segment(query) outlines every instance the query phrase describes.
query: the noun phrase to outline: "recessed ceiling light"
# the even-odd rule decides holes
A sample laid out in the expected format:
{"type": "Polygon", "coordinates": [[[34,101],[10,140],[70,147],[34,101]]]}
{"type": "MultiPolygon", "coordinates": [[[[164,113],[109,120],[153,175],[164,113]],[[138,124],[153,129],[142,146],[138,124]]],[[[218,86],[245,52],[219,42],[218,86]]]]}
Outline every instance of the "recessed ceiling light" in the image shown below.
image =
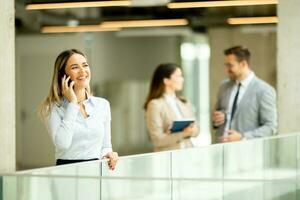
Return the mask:
{"type": "Polygon", "coordinates": [[[179,2],[169,3],[167,6],[167,7],[172,9],[185,8],[191,8],[210,7],[217,7],[236,6],[244,6],[257,5],[261,5],[278,4],[278,0],[230,0],[226,1],[222,0],[216,0],[215,1],[211,1],[191,2],[179,2]]]}
{"type": "Polygon", "coordinates": [[[278,23],[278,17],[276,16],[271,16],[269,17],[249,17],[233,18],[228,18],[227,20],[228,24],[234,25],[251,24],[263,24],[274,23],[278,23]]]}
{"type": "Polygon", "coordinates": [[[101,27],[106,28],[123,28],[142,27],[148,27],[167,26],[183,26],[188,24],[188,20],[184,19],[157,19],[153,20],[137,20],[119,21],[110,21],[102,22],[100,25],[101,27]]]}
{"type": "Polygon", "coordinates": [[[81,2],[73,2],[53,3],[43,3],[27,4],[26,7],[27,10],[32,10],[51,9],[55,9],[74,8],[95,7],[104,7],[123,6],[129,6],[131,5],[131,1],[127,0],[112,0],[108,1],[101,1],[81,2]]]}
{"type": "Polygon", "coordinates": [[[80,26],[44,26],[41,30],[42,33],[62,33],[79,32],[95,32],[112,31],[118,31],[121,29],[119,28],[103,28],[98,25],[82,25],[80,26]]]}

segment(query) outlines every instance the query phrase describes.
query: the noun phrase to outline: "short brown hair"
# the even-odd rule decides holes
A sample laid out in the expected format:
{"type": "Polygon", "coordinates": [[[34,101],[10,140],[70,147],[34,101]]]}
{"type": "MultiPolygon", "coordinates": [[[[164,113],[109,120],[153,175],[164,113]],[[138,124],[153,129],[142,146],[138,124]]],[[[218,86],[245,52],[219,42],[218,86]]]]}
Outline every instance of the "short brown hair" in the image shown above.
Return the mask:
{"type": "Polygon", "coordinates": [[[232,54],[236,56],[238,61],[240,62],[245,60],[248,64],[250,63],[250,59],[251,55],[249,50],[245,47],[241,46],[236,46],[229,48],[223,51],[226,56],[231,55],[232,55],[232,54]]]}

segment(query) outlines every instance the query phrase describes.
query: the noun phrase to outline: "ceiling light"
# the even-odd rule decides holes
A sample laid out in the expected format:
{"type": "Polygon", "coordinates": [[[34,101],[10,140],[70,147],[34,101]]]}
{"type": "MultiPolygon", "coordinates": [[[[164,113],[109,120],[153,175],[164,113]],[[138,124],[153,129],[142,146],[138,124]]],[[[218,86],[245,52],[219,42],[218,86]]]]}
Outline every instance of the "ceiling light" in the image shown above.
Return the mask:
{"type": "Polygon", "coordinates": [[[167,6],[172,9],[181,8],[190,8],[209,7],[217,7],[236,6],[242,6],[259,5],[278,4],[278,0],[227,0],[229,1],[219,0],[220,1],[214,0],[216,1],[211,1],[191,2],[179,2],[169,3],[167,6]]]}
{"type": "Polygon", "coordinates": [[[263,24],[274,23],[278,23],[278,17],[274,16],[270,16],[272,17],[249,17],[233,18],[228,18],[227,20],[228,24],[234,25],[249,24],[263,24]]]}
{"type": "Polygon", "coordinates": [[[142,27],[149,27],[168,26],[183,26],[188,24],[188,21],[185,19],[158,19],[156,20],[138,20],[120,21],[107,21],[100,24],[101,27],[104,28],[123,28],[142,27]]]}
{"type": "Polygon", "coordinates": [[[41,30],[42,33],[61,33],[78,32],[95,32],[112,31],[118,31],[121,29],[115,28],[102,28],[98,25],[82,25],[80,26],[44,26],[41,30]]]}
{"type": "Polygon", "coordinates": [[[53,3],[41,3],[27,4],[26,7],[27,10],[32,10],[51,9],[55,9],[74,8],[95,7],[103,7],[122,6],[129,6],[131,5],[131,1],[129,0],[112,0],[108,1],[101,1],[81,2],[73,2],[53,3]]]}

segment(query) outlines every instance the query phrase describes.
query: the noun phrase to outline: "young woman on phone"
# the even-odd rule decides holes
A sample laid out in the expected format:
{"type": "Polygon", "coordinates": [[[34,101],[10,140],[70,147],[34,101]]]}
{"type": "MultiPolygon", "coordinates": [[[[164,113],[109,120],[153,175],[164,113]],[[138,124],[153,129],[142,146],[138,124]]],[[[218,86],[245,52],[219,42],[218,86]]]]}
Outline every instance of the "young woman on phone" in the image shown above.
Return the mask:
{"type": "Polygon", "coordinates": [[[94,160],[105,158],[109,159],[109,165],[110,169],[114,169],[118,158],[118,154],[112,150],[111,139],[111,119],[110,106],[108,101],[102,98],[92,96],[90,89],[91,70],[85,55],[81,51],[74,49],[70,49],[59,54],[55,62],[51,87],[48,95],[42,103],[40,109],[40,114],[42,118],[46,123],[48,131],[52,139],[56,149],[56,164],[59,165],[94,160]]]}

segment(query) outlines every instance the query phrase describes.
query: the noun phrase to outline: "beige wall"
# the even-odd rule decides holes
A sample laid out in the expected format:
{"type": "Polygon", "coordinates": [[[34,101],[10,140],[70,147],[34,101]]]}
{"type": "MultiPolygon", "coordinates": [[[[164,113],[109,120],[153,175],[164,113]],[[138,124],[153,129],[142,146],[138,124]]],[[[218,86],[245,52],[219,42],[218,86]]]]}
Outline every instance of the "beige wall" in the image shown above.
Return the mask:
{"type": "Polygon", "coordinates": [[[299,81],[300,73],[300,69],[299,65],[300,61],[300,26],[299,24],[300,14],[299,10],[300,6],[300,0],[279,0],[278,17],[279,15],[278,35],[278,39],[277,43],[278,47],[278,56],[277,60],[278,66],[277,65],[278,92],[279,129],[280,133],[299,132],[300,130],[299,124],[300,114],[299,108],[300,106],[300,99],[299,101],[300,87],[299,81]]]}
{"type": "Polygon", "coordinates": [[[149,79],[157,65],[162,62],[180,62],[179,41],[179,37],[174,36],[150,37],[117,37],[113,34],[105,33],[98,37],[94,36],[95,42],[91,45],[95,52],[92,52],[93,66],[96,66],[98,81],[113,81],[138,79],[141,80],[149,79]]]}

